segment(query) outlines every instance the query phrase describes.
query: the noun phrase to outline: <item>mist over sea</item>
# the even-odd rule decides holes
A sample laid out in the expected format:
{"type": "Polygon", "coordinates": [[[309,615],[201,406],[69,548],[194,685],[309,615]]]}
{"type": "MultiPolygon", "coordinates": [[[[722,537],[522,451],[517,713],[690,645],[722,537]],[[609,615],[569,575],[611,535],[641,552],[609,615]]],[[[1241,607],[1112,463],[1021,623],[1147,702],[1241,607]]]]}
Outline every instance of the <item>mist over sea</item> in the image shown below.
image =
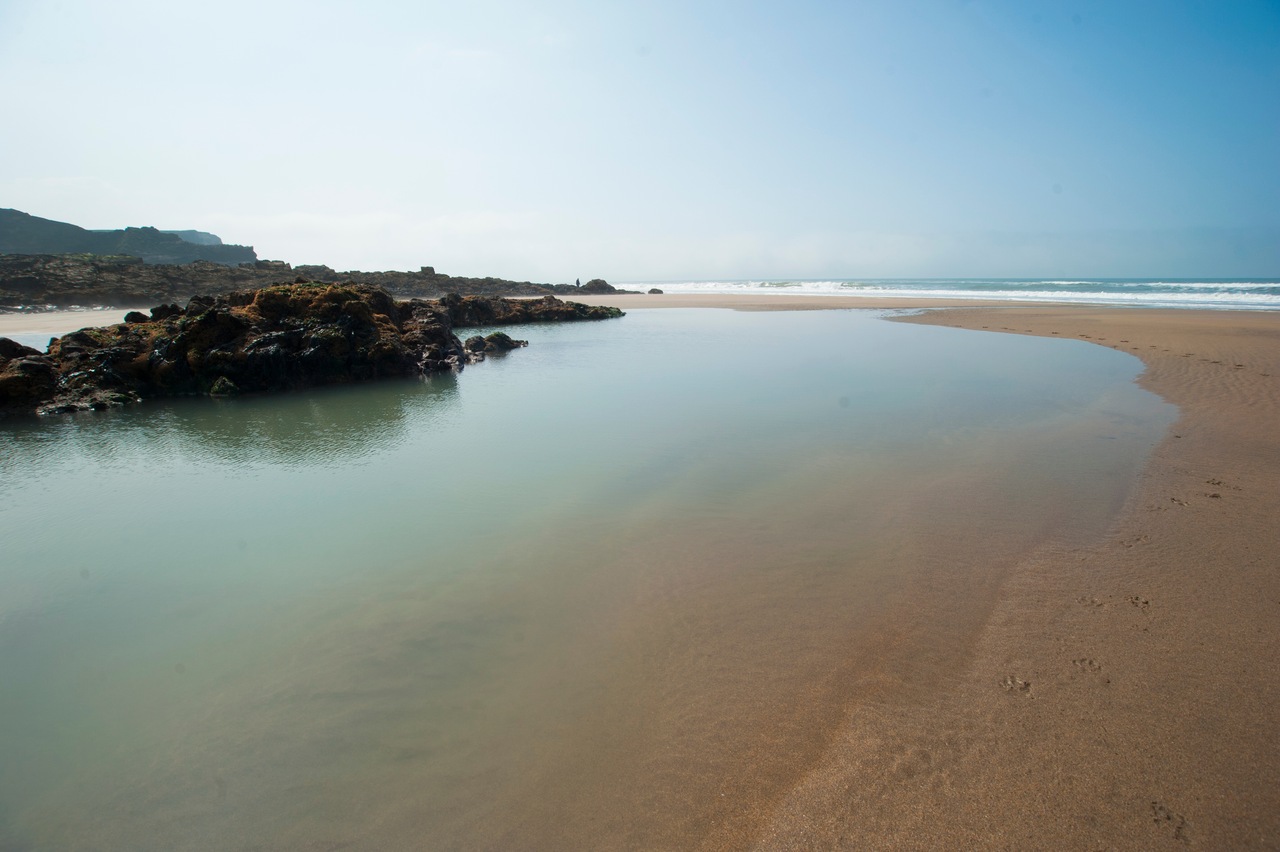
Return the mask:
{"type": "Polygon", "coordinates": [[[1106,278],[1002,279],[986,278],[868,279],[774,279],[630,282],[620,286],[644,290],[655,287],[672,294],[748,294],[771,293],[801,296],[861,295],[883,297],[998,300],[1209,309],[1280,310],[1280,278],[1225,279],[1211,278],[1106,278]]]}

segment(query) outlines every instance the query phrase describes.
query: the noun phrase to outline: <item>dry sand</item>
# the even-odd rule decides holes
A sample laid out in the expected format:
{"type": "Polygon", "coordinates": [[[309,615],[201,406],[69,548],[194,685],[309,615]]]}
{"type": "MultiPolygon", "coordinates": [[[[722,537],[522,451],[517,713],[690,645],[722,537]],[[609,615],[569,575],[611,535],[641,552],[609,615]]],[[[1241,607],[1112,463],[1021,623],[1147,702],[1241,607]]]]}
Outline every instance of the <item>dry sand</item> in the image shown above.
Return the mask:
{"type": "Polygon", "coordinates": [[[21,334],[47,333],[51,335],[60,335],[83,328],[109,325],[121,322],[127,310],[122,309],[105,309],[101,310],[74,310],[22,313],[0,313],[0,337],[21,334]]]}
{"type": "MultiPolygon", "coordinates": [[[[765,849],[1280,849],[1280,421],[1280,313],[970,304],[911,318],[907,321],[1090,341],[1134,354],[1147,365],[1140,384],[1180,407],[1180,418],[1156,450],[1110,536],[1084,549],[1042,551],[1011,572],[964,665],[949,682],[922,686],[885,672],[864,686],[813,769],[759,819],[750,845],[765,849]]],[[[925,306],[933,303],[832,298],[655,296],[592,298],[624,307],[717,306],[743,309],[925,306]]]]}

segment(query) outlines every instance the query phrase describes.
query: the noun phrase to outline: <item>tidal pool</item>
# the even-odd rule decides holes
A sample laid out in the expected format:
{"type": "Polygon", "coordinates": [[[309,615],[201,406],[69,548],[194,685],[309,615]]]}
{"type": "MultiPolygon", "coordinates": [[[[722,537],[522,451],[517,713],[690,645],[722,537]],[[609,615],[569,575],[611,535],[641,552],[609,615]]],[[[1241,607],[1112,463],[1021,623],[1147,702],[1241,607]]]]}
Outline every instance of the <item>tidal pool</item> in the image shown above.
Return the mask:
{"type": "Polygon", "coordinates": [[[0,849],[487,848],[670,848],[747,838],[758,816],[815,760],[849,704],[939,682],[976,633],[1007,567],[1037,548],[1087,541],[1104,531],[1174,410],[1136,385],[1137,359],[1094,345],[894,323],[864,311],[647,310],[611,322],[507,329],[532,345],[448,376],[268,397],[147,403],[125,410],[0,425],[0,849]]]}

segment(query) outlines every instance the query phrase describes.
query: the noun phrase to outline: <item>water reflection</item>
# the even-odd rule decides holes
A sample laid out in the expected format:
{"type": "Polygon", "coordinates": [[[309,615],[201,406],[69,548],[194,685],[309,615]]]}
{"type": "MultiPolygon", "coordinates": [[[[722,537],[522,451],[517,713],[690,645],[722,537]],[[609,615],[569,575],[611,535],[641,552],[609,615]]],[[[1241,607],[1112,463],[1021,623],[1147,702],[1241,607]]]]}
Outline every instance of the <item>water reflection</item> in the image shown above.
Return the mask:
{"type": "Polygon", "coordinates": [[[363,385],[321,388],[286,394],[228,399],[185,399],[149,401],[129,408],[33,420],[25,418],[0,422],[0,471],[29,474],[33,460],[54,452],[63,457],[72,452],[83,461],[110,466],[162,458],[176,451],[188,460],[253,466],[278,465],[311,467],[342,464],[399,447],[411,431],[448,418],[459,394],[457,376],[450,373],[421,379],[391,380],[363,385]]]}

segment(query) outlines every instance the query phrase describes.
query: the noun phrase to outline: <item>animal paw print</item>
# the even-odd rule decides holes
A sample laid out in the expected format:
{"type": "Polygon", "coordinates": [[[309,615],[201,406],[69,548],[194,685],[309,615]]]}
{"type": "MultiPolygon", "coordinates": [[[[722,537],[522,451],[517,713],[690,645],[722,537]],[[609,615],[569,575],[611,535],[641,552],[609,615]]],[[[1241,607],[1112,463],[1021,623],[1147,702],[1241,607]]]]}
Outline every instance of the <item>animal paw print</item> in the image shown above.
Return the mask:
{"type": "Polygon", "coordinates": [[[1101,607],[1105,606],[1104,602],[1093,596],[1082,596],[1077,599],[1077,603],[1085,606],[1096,607],[1101,607]]]}
{"type": "Polygon", "coordinates": [[[1171,830],[1174,839],[1183,843],[1189,843],[1188,830],[1189,824],[1185,817],[1173,811],[1161,803],[1153,801],[1151,807],[1153,822],[1157,825],[1161,825],[1171,830]]]}
{"type": "Polygon", "coordinates": [[[1100,672],[1103,667],[1094,660],[1090,658],[1081,658],[1072,661],[1074,665],[1083,671],[1092,672],[1100,672]]]}
{"type": "Polygon", "coordinates": [[[1017,692],[1029,695],[1031,687],[1031,683],[1020,679],[1013,675],[1008,675],[1000,682],[1004,689],[1011,692],[1017,692]]]}
{"type": "Polygon", "coordinates": [[[1127,601],[1136,608],[1142,611],[1146,611],[1149,607],[1150,601],[1139,596],[1133,595],[1127,598],[1127,601]]]}

